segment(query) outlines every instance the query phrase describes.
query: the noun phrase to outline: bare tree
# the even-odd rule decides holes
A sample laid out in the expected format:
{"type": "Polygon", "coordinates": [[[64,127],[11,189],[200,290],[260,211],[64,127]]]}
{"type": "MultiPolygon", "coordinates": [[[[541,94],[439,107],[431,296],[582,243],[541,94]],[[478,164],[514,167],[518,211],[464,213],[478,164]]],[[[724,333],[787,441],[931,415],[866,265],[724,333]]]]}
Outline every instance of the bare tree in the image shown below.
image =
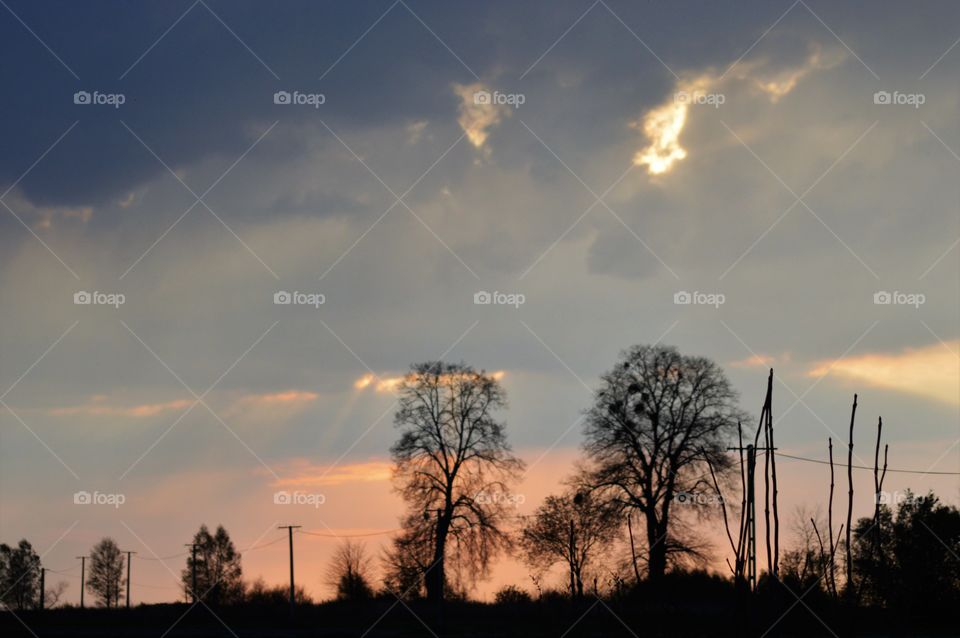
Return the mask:
{"type": "Polygon", "coordinates": [[[52,608],[59,604],[64,594],[70,585],[65,581],[59,581],[52,587],[46,589],[44,593],[44,608],[52,608]]]}
{"type": "Polygon", "coordinates": [[[424,582],[429,600],[442,601],[447,577],[448,543],[453,569],[471,581],[484,576],[495,553],[509,544],[509,537],[502,529],[505,509],[511,502],[508,489],[523,469],[523,463],[513,455],[507,442],[504,424],[496,419],[495,412],[506,407],[505,392],[495,377],[461,363],[428,362],[414,365],[399,386],[399,407],[394,419],[402,435],[391,450],[395,466],[395,484],[410,508],[405,521],[412,539],[429,534],[433,538],[432,558],[424,573],[424,582]]]}
{"type": "Polygon", "coordinates": [[[96,596],[98,604],[105,607],[117,607],[123,595],[124,575],[124,557],[115,541],[111,538],[107,537],[98,542],[90,552],[90,565],[88,573],[86,586],[89,591],[96,596]]]}
{"type": "Polygon", "coordinates": [[[348,539],[338,547],[333,556],[327,570],[326,582],[336,593],[337,600],[363,600],[373,597],[373,592],[371,584],[371,559],[367,552],[364,544],[348,539]]]}
{"type": "Polygon", "coordinates": [[[736,438],[738,421],[745,415],[737,406],[737,394],[720,368],[709,359],[681,355],[675,348],[666,346],[634,346],[623,353],[619,362],[604,376],[592,408],[588,410],[585,432],[591,486],[605,492],[625,508],[639,510],[645,521],[648,576],[652,581],[662,577],[671,558],[678,559],[697,551],[683,535],[682,521],[671,509],[679,495],[684,494],[682,502],[693,506],[713,502],[716,496],[713,475],[723,482],[733,469],[725,448],[736,438]]]}
{"type": "Polygon", "coordinates": [[[569,575],[570,597],[584,596],[583,578],[588,567],[593,567],[598,555],[617,535],[619,530],[618,509],[607,503],[599,502],[587,493],[579,492],[555,496],[548,496],[529,522],[521,530],[520,543],[526,562],[542,572],[559,562],[566,564],[569,575]]]}

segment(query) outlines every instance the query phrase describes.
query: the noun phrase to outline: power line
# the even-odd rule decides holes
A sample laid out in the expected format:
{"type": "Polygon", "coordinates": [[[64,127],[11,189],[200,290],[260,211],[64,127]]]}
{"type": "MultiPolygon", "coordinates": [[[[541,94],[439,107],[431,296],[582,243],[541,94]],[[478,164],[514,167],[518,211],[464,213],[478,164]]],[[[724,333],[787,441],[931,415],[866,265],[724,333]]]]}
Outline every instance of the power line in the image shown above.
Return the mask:
{"type": "MultiPolygon", "coordinates": [[[[887,468],[887,472],[927,475],[960,476],[960,472],[927,471],[904,469],[887,468]]],[[[798,456],[777,452],[777,456],[783,457],[795,460],[820,464],[829,465],[829,461],[798,456]]],[[[873,470],[873,467],[858,465],[852,465],[853,469],[873,470]]],[[[847,464],[836,464],[844,467],[847,464]]]]}
{"type": "Polygon", "coordinates": [[[288,538],[285,536],[281,536],[276,539],[272,541],[262,544],[249,547],[243,550],[245,552],[253,551],[261,549],[278,543],[288,538]]]}
{"type": "Polygon", "coordinates": [[[400,531],[404,528],[395,528],[393,529],[375,532],[356,534],[343,534],[321,533],[302,530],[298,530],[297,533],[320,537],[333,538],[348,538],[367,537],[391,534],[398,531],[400,531]]]}
{"type": "Polygon", "coordinates": [[[158,561],[169,560],[189,555],[191,552],[183,552],[175,555],[160,557],[156,557],[140,556],[140,559],[143,560],[158,561]]]}

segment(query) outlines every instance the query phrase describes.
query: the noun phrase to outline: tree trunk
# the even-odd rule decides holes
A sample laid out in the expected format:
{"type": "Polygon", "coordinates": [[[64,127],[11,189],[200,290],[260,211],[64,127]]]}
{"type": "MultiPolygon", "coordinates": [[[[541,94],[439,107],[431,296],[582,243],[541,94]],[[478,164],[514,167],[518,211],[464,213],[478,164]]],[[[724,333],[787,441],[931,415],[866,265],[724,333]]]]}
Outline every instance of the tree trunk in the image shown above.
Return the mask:
{"type": "Polygon", "coordinates": [[[664,525],[659,524],[655,517],[655,513],[646,513],[647,525],[648,553],[648,581],[656,582],[661,581],[666,571],[667,557],[667,550],[664,525]]]}
{"type": "Polygon", "coordinates": [[[435,548],[433,560],[425,579],[428,600],[437,603],[443,603],[444,597],[445,573],[444,569],[445,543],[449,527],[449,518],[441,516],[438,511],[435,544],[435,548]]]}

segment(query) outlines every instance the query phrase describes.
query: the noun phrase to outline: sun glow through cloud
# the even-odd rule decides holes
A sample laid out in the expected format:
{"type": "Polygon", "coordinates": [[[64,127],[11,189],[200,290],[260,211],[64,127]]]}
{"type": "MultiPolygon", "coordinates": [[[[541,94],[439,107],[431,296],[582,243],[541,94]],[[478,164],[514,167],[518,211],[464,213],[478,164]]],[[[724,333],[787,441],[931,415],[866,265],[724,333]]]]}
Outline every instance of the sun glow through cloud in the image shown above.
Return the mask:
{"type": "Polygon", "coordinates": [[[935,344],[919,348],[909,348],[899,353],[872,353],[843,359],[836,362],[821,362],[807,372],[809,377],[820,377],[832,374],[851,381],[862,382],[874,387],[893,390],[933,399],[952,405],[960,405],[960,339],[944,344],[935,344]]]}
{"type": "Polygon", "coordinates": [[[641,122],[634,123],[633,127],[641,129],[650,141],[649,145],[635,155],[633,161],[635,165],[648,167],[648,172],[654,176],[668,172],[675,162],[686,157],[688,152],[679,144],[679,138],[687,119],[688,105],[671,101],[647,113],[641,122]]]}
{"type": "MultiPolygon", "coordinates": [[[[388,392],[393,393],[399,386],[410,375],[387,377],[379,377],[371,373],[367,373],[356,380],[352,386],[357,390],[363,390],[369,387],[373,387],[374,391],[378,393],[388,392]]],[[[497,381],[502,380],[506,374],[503,370],[491,372],[486,374],[497,381]]],[[[448,378],[452,375],[444,375],[448,378]]]]}
{"type": "Polygon", "coordinates": [[[504,105],[493,103],[488,100],[484,101],[480,96],[490,96],[491,89],[481,82],[476,82],[468,85],[453,83],[453,92],[460,98],[458,122],[470,143],[476,148],[488,152],[490,148],[486,144],[490,129],[500,123],[503,118],[510,116],[510,108],[504,105]]]}
{"type": "Polygon", "coordinates": [[[273,483],[275,486],[300,488],[386,481],[391,479],[394,465],[388,461],[374,460],[363,462],[325,465],[316,465],[305,459],[296,459],[280,472],[284,476],[273,483]]]}

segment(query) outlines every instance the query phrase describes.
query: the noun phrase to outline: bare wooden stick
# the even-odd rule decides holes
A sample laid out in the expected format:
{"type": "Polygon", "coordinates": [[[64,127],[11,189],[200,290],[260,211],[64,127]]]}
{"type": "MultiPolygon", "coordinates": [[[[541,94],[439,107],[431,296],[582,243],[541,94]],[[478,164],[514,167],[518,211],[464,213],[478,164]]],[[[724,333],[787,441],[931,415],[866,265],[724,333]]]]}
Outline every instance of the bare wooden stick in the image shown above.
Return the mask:
{"type": "MultiPolygon", "coordinates": [[[[820,549],[821,577],[824,577],[828,575],[826,560],[822,538],[817,526],[815,519],[811,516],[810,520],[814,531],[817,537],[820,549]]],[[[830,587],[830,580],[827,576],[827,586],[830,587]]]]}
{"type": "Polygon", "coordinates": [[[773,370],[771,367],[769,383],[771,387],[771,392],[770,403],[768,406],[767,415],[769,435],[769,440],[768,445],[770,449],[771,476],[772,480],[772,498],[774,529],[773,575],[777,579],[779,576],[779,523],[778,500],[778,487],[776,471],[775,451],[776,447],[774,441],[774,429],[772,417],[772,388],[773,370]]]}
{"type": "Polygon", "coordinates": [[[711,462],[708,459],[707,465],[717,494],[720,500],[721,510],[727,536],[733,551],[736,551],[736,547],[730,529],[725,501],[722,494],[720,486],[711,462]]]}
{"type": "Polygon", "coordinates": [[[846,527],[846,588],[849,595],[853,594],[852,543],[852,514],[854,495],[854,491],[852,465],[854,444],[853,435],[854,431],[855,415],[857,407],[857,396],[855,393],[851,413],[848,448],[848,505],[846,527]]]}
{"type": "Polygon", "coordinates": [[[831,590],[835,597],[837,593],[835,571],[835,556],[836,550],[833,538],[833,515],[832,515],[835,487],[832,436],[828,440],[830,471],[830,487],[828,505],[828,530],[829,554],[830,560],[828,576],[831,590]]]}
{"type": "Polygon", "coordinates": [[[764,455],[764,490],[765,502],[764,506],[767,571],[771,576],[774,572],[774,563],[771,551],[771,529],[770,506],[771,497],[770,480],[770,467],[772,452],[772,447],[770,439],[771,435],[769,426],[770,422],[769,416],[772,402],[772,389],[773,373],[771,369],[768,379],[767,391],[761,416],[761,427],[764,433],[765,448],[764,455]]]}
{"type": "Polygon", "coordinates": [[[873,523],[874,559],[878,561],[880,551],[881,537],[879,527],[881,496],[881,481],[879,473],[879,456],[882,433],[882,417],[878,417],[877,435],[873,473],[874,477],[875,493],[875,505],[873,523]]]}
{"type": "Polygon", "coordinates": [[[738,451],[740,463],[741,489],[742,498],[741,499],[740,522],[740,531],[736,551],[736,576],[742,579],[744,575],[744,561],[743,557],[745,533],[745,522],[747,491],[744,458],[743,449],[744,451],[742,424],[738,420],[738,451]]]}

